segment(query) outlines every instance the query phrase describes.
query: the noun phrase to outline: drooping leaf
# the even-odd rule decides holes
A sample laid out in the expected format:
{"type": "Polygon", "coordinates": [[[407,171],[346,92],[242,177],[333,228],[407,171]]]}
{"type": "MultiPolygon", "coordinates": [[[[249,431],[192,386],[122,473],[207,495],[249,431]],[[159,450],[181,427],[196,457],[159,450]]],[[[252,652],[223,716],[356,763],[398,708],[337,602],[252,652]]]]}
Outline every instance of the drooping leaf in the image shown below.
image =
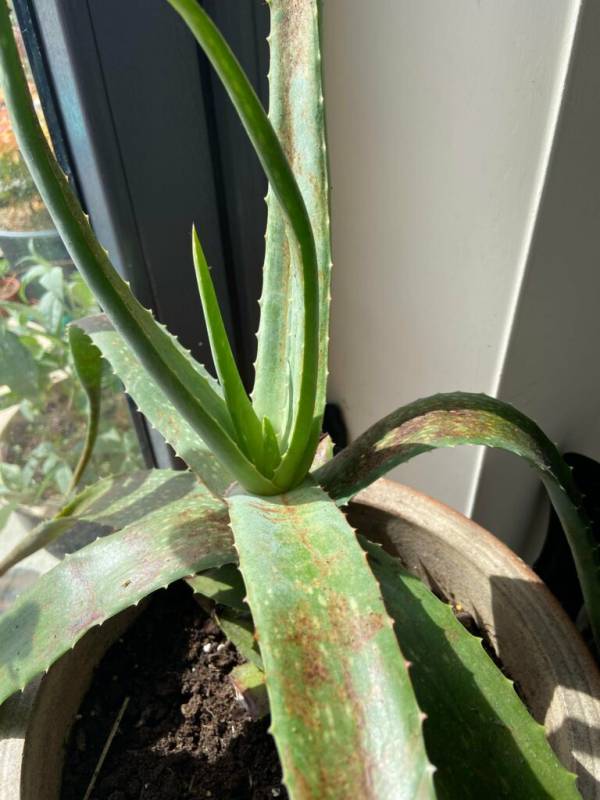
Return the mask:
{"type": "Polygon", "coordinates": [[[122,382],[127,392],[151,424],[160,432],[175,451],[186,463],[206,484],[209,488],[219,494],[224,492],[234,479],[184,418],[180,416],[165,394],[144,370],[135,355],[105,317],[101,315],[81,320],[76,323],[92,340],[100,350],[122,382]]]}
{"type": "Polygon", "coordinates": [[[330,496],[340,504],[345,503],[359,491],[396,466],[419,454],[438,448],[469,444],[500,448],[521,456],[538,472],[561,522],[572,551],[596,643],[600,648],[600,547],[571,476],[570,470],[555,446],[535,423],[509,404],[480,394],[452,393],[432,396],[400,408],[375,424],[331,461],[315,471],[314,477],[330,496]]]}
{"type": "MultiPolygon", "coordinates": [[[[319,279],[319,371],[315,412],[317,431],[323,413],[326,386],[331,262],[328,197],[328,184],[320,45],[321,14],[317,0],[304,0],[299,3],[290,3],[285,0],[272,0],[270,4],[271,26],[269,44],[271,56],[269,78],[269,118],[288,158],[306,204],[316,243],[319,279]]],[[[274,421],[280,438],[286,442],[289,408],[299,389],[302,354],[302,309],[300,265],[289,242],[285,216],[273,191],[269,189],[267,198],[268,218],[255,384],[253,396],[258,416],[263,415],[274,421]]]]}
{"type": "Polygon", "coordinates": [[[86,436],[82,451],[71,480],[68,492],[72,492],[78,485],[91,458],[98,431],[100,415],[102,376],[102,357],[99,350],[88,336],[78,327],[70,326],[68,336],[76,374],[87,396],[88,407],[86,436]]]}
{"type": "Polygon", "coordinates": [[[255,461],[260,469],[262,458],[262,436],[261,425],[243,385],[230,345],[207,262],[197,233],[194,226],[192,234],[192,246],[195,271],[212,353],[220,383],[240,444],[248,458],[255,461]]]}
{"type": "Polygon", "coordinates": [[[134,523],[143,521],[146,516],[173,503],[194,497],[198,490],[198,482],[191,473],[168,470],[152,470],[106,478],[85,489],[64,506],[54,518],[41,523],[23,537],[13,550],[0,561],[0,576],[12,566],[38,550],[62,539],[61,543],[53,548],[58,556],[82,547],[97,538],[114,532],[134,523]]]}
{"type": "Polygon", "coordinates": [[[353,532],[340,511],[317,486],[306,484],[290,493],[272,499],[240,494],[228,498],[232,528],[266,673],[274,735],[283,767],[285,781],[293,800],[348,798],[434,798],[433,783],[422,740],[421,720],[408,675],[376,583],[353,532]]]}
{"type": "Polygon", "coordinates": [[[225,505],[198,483],[193,491],[148,513],[140,520],[68,556],[21,595],[0,619],[0,702],[48,668],[90,629],[173,581],[201,570],[219,566],[235,558],[225,505]]]}
{"type": "Polygon", "coordinates": [[[541,798],[548,800],[575,800],[580,797],[575,785],[575,776],[563,767],[551,749],[542,726],[532,718],[517,695],[511,682],[503,675],[484,650],[481,641],[469,633],[458,621],[449,606],[441,601],[418,579],[405,571],[398,560],[385,553],[381,547],[359,537],[382,591],[386,607],[394,620],[396,634],[403,653],[411,663],[410,675],[419,706],[428,715],[423,728],[428,756],[436,767],[434,782],[439,800],[479,800],[483,798],[522,800],[541,798]]]}
{"type": "MultiPolygon", "coordinates": [[[[259,100],[234,55],[209,17],[196,0],[167,0],[186,23],[208,58],[223,84],[253,145],[288,224],[288,242],[297,255],[301,268],[298,273],[302,289],[298,294],[304,312],[298,322],[298,329],[301,333],[301,363],[298,367],[299,377],[294,399],[296,407],[288,445],[274,478],[274,483],[284,490],[302,480],[311,463],[318,437],[320,420],[315,420],[315,406],[319,369],[319,269],[314,237],[306,205],[277,136],[259,100]]],[[[268,414],[260,413],[258,418],[269,417],[279,432],[286,426],[268,414]]],[[[300,10],[305,3],[311,13],[316,13],[316,5],[306,0],[293,5],[300,10]]],[[[272,340],[270,346],[280,347],[282,340],[272,340]]]]}
{"type": "Polygon", "coordinates": [[[56,160],[46,140],[36,115],[13,34],[6,0],[0,0],[0,74],[4,96],[22,155],[68,252],[93,293],[142,366],[161,389],[177,411],[200,436],[239,481],[253,491],[262,492],[274,491],[271,483],[265,480],[238,447],[227,407],[208,379],[175,344],[173,338],[136,299],[110,262],[107,253],[94,236],[90,225],[56,160]]]}

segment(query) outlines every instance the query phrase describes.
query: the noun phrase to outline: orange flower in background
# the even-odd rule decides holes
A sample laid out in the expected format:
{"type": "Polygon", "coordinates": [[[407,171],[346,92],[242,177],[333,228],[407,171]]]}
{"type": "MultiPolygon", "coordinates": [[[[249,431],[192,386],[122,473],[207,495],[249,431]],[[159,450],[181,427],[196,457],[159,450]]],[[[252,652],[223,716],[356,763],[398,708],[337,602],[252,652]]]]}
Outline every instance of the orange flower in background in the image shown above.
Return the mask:
{"type": "Polygon", "coordinates": [[[3,98],[0,100],[0,155],[4,155],[16,150],[17,150],[17,145],[15,137],[11,127],[7,108],[3,98]]]}
{"type": "MultiPolygon", "coordinates": [[[[0,156],[15,152],[18,158],[18,147],[16,139],[11,126],[8,110],[2,93],[0,91],[0,156]]],[[[29,81],[29,88],[31,93],[34,98],[34,105],[39,119],[47,139],[49,139],[49,135],[42,112],[39,98],[37,94],[37,90],[33,81],[29,81]]]]}
{"type": "MultiPolygon", "coordinates": [[[[30,176],[27,168],[20,154],[4,97],[0,91],[0,229],[16,231],[44,229],[52,226],[50,218],[30,176]]],[[[50,144],[49,133],[42,113],[40,100],[33,80],[30,78],[28,82],[37,115],[45,135],[50,144]]]]}

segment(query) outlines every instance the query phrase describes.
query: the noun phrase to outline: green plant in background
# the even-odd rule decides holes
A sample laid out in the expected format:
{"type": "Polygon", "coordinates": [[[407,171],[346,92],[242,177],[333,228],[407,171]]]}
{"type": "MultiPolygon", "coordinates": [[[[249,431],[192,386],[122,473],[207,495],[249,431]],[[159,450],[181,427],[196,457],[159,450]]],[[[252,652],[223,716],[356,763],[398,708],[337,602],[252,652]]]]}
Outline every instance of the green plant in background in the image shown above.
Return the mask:
{"type": "Polygon", "coordinates": [[[49,541],[81,526],[95,526],[104,536],[63,561],[17,600],[0,625],[0,698],[6,698],[52,664],[89,629],[176,579],[186,578],[197,591],[230,607],[220,618],[223,629],[265,676],[274,735],[291,798],[407,798],[495,796],[500,778],[505,797],[577,798],[574,776],[563,769],[509,683],[447,607],[388,555],[353,532],[339,506],[394,466],[432,448],[479,443],[512,451],[530,461],[547,487],[573,551],[596,641],[600,640],[600,558],[568,469],[554,446],[532,422],[508,405],[484,396],[459,393],[428,398],[390,414],[334,459],[319,437],[326,390],[330,261],[327,182],[319,44],[318,0],[271,0],[270,106],[268,119],[234,56],[196,0],[168,0],[189,26],[224,84],[269,178],[267,245],[254,391],[251,398],[245,393],[225,332],[198,235],[193,235],[194,260],[218,378],[214,380],[135,299],[98,244],[37,124],[11,32],[5,1],[0,5],[0,39],[3,85],[23,154],[72,258],[107,314],[77,323],[80,362],[93,371],[101,350],[141,410],[188,464],[186,473],[158,470],[105,480],[74,497],[55,519],[35,530],[3,564],[3,569],[49,541]],[[481,769],[478,744],[486,742],[487,760],[481,769]],[[414,663],[414,689],[403,653],[414,663]],[[424,731],[420,706],[430,714],[424,731]],[[246,593],[250,610],[239,614],[246,593]]]}
{"type": "Polygon", "coordinates": [[[18,156],[18,152],[0,153],[0,174],[2,177],[0,184],[0,208],[6,208],[16,201],[20,201],[29,200],[37,195],[37,191],[25,164],[18,156]]]}
{"type": "MultiPolygon", "coordinates": [[[[0,396],[0,409],[4,409],[5,424],[0,427],[0,499],[3,503],[0,526],[8,520],[9,512],[18,506],[33,506],[49,502],[55,505],[71,486],[78,457],[85,438],[88,400],[77,379],[67,333],[67,324],[97,310],[95,300],[80,274],[72,268],[59,266],[42,258],[31,245],[31,255],[23,260],[18,301],[0,300],[0,353],[2,365],[0,376],[3,392],[0,396]]],[[[85,476],[86,483],[125,468],[134,469],[142,465],[138,449],[116,378],[106,370],[103,389],[105,412],[102,418],[94,455],[85,476]]]]}

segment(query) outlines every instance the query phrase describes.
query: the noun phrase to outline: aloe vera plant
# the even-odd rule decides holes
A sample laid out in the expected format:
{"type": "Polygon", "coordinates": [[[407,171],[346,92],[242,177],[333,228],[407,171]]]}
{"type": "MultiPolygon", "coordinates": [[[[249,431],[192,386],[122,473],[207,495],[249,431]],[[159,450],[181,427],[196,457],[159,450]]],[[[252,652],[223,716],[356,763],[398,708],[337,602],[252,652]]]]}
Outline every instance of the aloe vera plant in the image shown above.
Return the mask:
{"type": "Polygon", "coordinates": [[[82,364],[93,364],[100,350],[141,410],[189,466],[186,472],[158,470],[105,480],[72,497],[57,517],[34,530],[0,566],[3,571],[26,555],[79,527],[102,536],[60,563],[20,597],[0,620],[0,702],[48,668],[90,629],[168,583],[185,578],[195,591],[222,603],[222,627],[266,681],[271,725],[291,798],[456,798],[461,797],[578,798],[574,777],[562,767],[508,681],[446,606],[379,548],[355,534],[341,509],[357,492],[401,462],[437,447],[476,443],[506,449],[526,459],[538,471],[560,517],[576,563],[594,636],[600,641],[600,556],[569,471],[557,450],[533,422],[508,405],[485,396],[459,393],[427,398],[389,414],[335,458],[319,439],[325,399],[331,264],[323,97],[320,67],[320,3],[316,0],[270,0],[271,28],[270,107],[267,116],[230,49],[196,0],[165,0],[179,13],[217,71],[255,148],[269,180],[266,256],[254,390],[247,396],[228,341],[198,232],[192,232],[194,262],[218,379],[214,380],[140,304],[114,269],[48,147],[34,113],[11,30],[6,0],[0,0],[0,61],[2,84],[22,153],[71,256],[106,314],[79,322],[73,337],[82,364]],[[475,768],[472,758],[483,741],[487,750],[484,768],[475,768]]]}

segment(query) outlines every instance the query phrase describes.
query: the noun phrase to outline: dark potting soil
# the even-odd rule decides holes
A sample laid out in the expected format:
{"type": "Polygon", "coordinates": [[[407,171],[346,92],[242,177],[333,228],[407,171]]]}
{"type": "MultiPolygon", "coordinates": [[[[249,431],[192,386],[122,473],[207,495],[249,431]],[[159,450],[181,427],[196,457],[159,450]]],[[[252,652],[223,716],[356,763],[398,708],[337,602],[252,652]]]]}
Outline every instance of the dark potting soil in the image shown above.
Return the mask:
{"type": "Polygon", "coordinates": [[[63,773],[62,800],[82,800],[106,742],[125,701],[127,705],[89,800],[270,800],[287,797],[273,740],[267,732],[267,720],[253,721],[236,700],[227,674],[242,660],[211,619],[201,611],[188,587],[178,585],[156,594],[138,620],[108,652],[99,665],[71,733],[63,773]]]}

